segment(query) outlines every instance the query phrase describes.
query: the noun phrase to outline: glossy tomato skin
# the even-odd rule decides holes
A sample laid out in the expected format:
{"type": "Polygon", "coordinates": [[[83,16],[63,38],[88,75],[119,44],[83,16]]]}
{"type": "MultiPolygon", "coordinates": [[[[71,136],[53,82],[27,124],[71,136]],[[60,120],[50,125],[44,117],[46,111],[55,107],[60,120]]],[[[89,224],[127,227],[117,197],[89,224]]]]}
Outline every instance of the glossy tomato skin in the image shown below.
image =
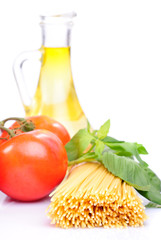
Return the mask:
{"type": "MultiPolygon", "coordinates": [[[[35,129],[44,129],[49,131],[53,133],[58,136],[61,141],[62,141],[64,145],[68,142],[70,141],[70,136],[68,132],[64,126],[62,124],[55,120],[47,116],[33,116],[26,118],[34,123],[35,127],[35,129]]],[[[14,122],[11,126],[10,129],[17,128],[20,126],[18,122],[14,122]]],[[[2,138],[7,138],[8,140],[9,136],[8,133],[5,131],[3,131],[1,135],[2,138]]],[[[4,142],[7,140],[0,139],[0,143],[4,142]]],[[[19,129],[18,131],[17,129],[17,133],[20,133],[19,129]]]]}
{"type": "Polygon", "coordinates": [[[58,121],[54,120],[51,118],[47,116],[34,116],[26,118],[30,120],[34,123],[35,127],[35,129],[44,129],[48,130],[52,132],[60,138],[64,145],[68,142],[70,141],[70,136],[68,132],[64,126],[60,123],[58,121]]]}
{"type": "Polygon", "coordinates": [[[48,195],[63,179],[66,173],[68,162],[67,158],[67,154],[63,144],[57,136],[50,132],[45,130],[33,130],[35,131],[20,134],[13,138],[0,145],[0,190],[9,196],[17,200],[24,201],[34,201],[42,198],[48,195]]]}

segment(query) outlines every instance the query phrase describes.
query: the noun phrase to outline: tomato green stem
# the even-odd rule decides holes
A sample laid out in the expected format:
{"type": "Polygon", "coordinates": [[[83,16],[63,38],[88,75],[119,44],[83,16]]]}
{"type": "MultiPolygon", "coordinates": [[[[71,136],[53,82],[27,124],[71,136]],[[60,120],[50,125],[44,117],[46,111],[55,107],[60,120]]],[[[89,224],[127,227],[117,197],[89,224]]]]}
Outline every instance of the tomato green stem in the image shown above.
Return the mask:
{"type": "Polygon", "coordinates": [[[0,122],[1,123],[5,124],[7,121],[14,120],[20,123],[25,121],[27,120],[23,118],[13,117],[9,117],[11,118],[7,118],[0,122]]]}
{"type": "Polygon", "coordinates": [[[11,138],[15,136],[16,135],[13,130],[7,128],[1,125],[0,124],[0,129],[4,130],[8,133],[11,138]]]}
{"type": "Polygon", "coordinates": [[[0,125],[3,126],[4,126],[4,122],[2,121],[0,121],[0,125]]]}
{"type": "Polygon", "coordinates": [[[7,121],[13,120],[18,122],[20,126],[20,127],[16,129],[19,129],[24,132],[26,132],[31,131],[35,129],[35,127],[34,123],[30,120],[24,118],[14,117],[9,117],[11,118],[7,118],[2,121],[0,121],[0,125],[3,126],[4,126],[7,121]]]}

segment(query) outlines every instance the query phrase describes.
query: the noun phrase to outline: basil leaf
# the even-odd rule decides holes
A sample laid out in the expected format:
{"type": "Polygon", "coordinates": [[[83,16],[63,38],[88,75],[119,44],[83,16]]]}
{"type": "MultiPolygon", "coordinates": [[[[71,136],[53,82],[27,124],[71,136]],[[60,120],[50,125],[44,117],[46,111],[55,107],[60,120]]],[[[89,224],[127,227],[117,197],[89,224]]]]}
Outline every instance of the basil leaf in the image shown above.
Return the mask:
{"type": "Polygon", "coordinates": [[[101,142],[98,138],[95,143],[96,143],[95,149],[95,153],[99,156],[101,155],[105,147],[105,145],[102,141],[101,142]]]}
{"type": "Polygon", "coordinates": [[[161,205],[155,204],[157,203],[150,202],[144,207],[149,208],[161,208],[161,205]]]}
{"type": "Polygon", "coordinates": [[[160,192],[161,188],[161,181],[157,175],[149,168],[145,168],[144,170],[145,170],[148,176],[151,187],[156,190],[160,192]]]}
{"type": "Polygon", "coordinates": [[[103,142],[112,143],[122,143],[125,141],[120,141],[112,137],[108,136],[107,136],[103,139],[102,140],[103,142]]]}
{"type": "Polygon", "coordinates": [[[91,126],[89,122],[88,120],[87,123],[87,130],[90,134],[91,126]]]}
{"type": "Polygon", "coordinates": [[[134,155],[136,158],[140,163],[143,167],[148,167],[148,164],[144,161],[142,160],[137,150],[136,150],[134,155]]]}
{"type": "Polygon", "coordinates": [[[138,161],[145,167],[149,166],[148,165],[145,161],[142,160],[138,152],[136,143],[124,142],[120,143],[118,142],[114,143],[110,143],[106,142],[105,144],[113,150],[115,150],[117,154],[117,150],[118,151],[120,156],[122,151],[124,153],[121,155],[130,156],[135,156],[138,161]]]}
{"type": "Polygon", "coordinates": [[[160,194],[161,186],[161,181],[158,177],[151,169],[147,168],[145,168],[145,170],[148,176],[151,187],[149,191],[141,192],[143,191],[138,191],[141,195],[153,202],[157,204],[161,204],[161,192],[160,194]]]}
{"type": "Polygon", "coordinates": [[[94,138],[86,129],[82,129],[78,131],[73,137],[65,146],[66,152],[67,150],[68,161],[71,161],[76,159],[80,157],[89,145],[90,143],[94,138]]]}
{"type": "Polygon", "coordinates": [[[135,143],[136,146],[139,154],[148,154],[147,150],[145,148],[142,144],[135,143]]]}
{"type": "Polygon", "coordinates": [[[127,157],[121,156],[119,156],[111,152],[112,151],[106,151],[108,152],[104,152],[104,153],[101,160],[100,161],[110,172],[116,176],[120,177],[123,180],[134,187],[139,190],[146,191],[148,191],[150,188],[148,177],[148,176],[146,172],[142,166],[138,163],[127,157]]]}
{"type": "Polygon", "coordinates": [[[160,191],[155,190],[157,189],[152,189],[152,188],[148,191],[142,191],[138,190],[139,193],[146,198],[151,201],[157,204],[161,205],[161,195],[160,191]]]}
{"type": "Polygon", "coordinates": [[[106,121],[100,128],[97,132],[97,137],[100,139],[104,139],[107,135],[109,131],[110,127],[110,119],[106,121]]]}
{"type": "Polygon", "coordinates": [[[116,155],[128,157],[132,159],[134,159],[132,154],[128,152],[124,151],[118,151],[114,153],[116,154],[116,155]]]}

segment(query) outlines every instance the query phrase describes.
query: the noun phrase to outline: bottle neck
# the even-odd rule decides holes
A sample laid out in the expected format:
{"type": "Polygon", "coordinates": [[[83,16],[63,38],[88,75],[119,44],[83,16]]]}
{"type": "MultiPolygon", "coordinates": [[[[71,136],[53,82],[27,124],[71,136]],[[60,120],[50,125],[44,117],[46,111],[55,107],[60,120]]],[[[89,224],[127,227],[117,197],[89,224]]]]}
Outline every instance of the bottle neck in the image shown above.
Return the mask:
{"type": "Polygon", "coordinates": [[[66,47],[70,47],[71,30],[72,26],[71,25],[61,24],[44,24],[41,26],[42,30],[42,44],[44,47],[57,48],[66,47]]]}

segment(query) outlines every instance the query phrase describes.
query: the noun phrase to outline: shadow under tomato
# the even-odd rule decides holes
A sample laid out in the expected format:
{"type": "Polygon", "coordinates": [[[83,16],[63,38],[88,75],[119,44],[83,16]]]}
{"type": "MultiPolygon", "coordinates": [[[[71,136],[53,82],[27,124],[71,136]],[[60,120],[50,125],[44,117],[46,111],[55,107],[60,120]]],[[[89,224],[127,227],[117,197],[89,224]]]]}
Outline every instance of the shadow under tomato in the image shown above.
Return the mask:
{"type": "Polygon", "coordinates": [[[6,197],[2,203],[3,206],[3,204],[6,205],[14,203],[23,204],[24,204],[28,203],[26,204],[35,204],[43,202],[49,202],[50,201],[50,197],[48,196],[45,197],[37,200],[31,201],[22,201],[12,198],[8,196],[6,196],[6,197]]]}

